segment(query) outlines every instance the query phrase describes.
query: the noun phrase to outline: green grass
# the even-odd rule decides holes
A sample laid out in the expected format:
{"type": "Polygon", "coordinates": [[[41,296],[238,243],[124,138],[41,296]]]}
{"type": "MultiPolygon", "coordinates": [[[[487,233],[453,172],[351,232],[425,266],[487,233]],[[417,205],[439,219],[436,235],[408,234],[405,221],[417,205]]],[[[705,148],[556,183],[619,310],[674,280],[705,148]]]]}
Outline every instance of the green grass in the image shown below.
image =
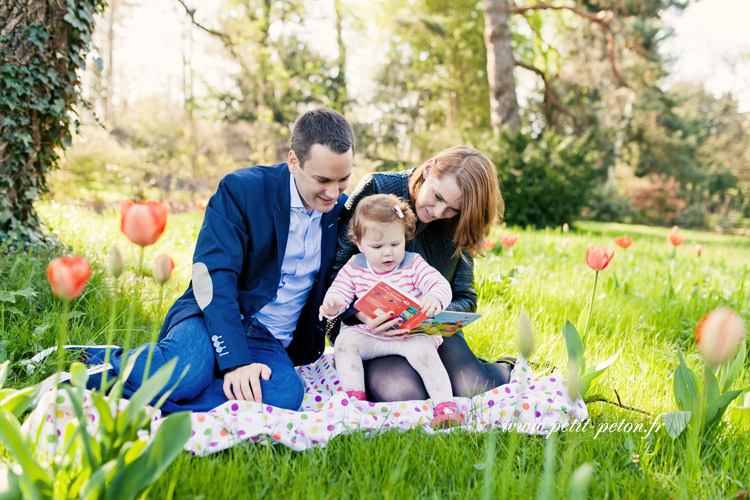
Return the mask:
{"type": "MultiPolygon", "coordinates": [[[[560,434],[550,460],[545,461],[546,439],[496,431],[480,433],[458,432],[430,437],[419,431],[382,433],[371,437],[360,434],[336,437],[327,447],[295,452],[281,446],[247,444],[203,458],[183,453],[148,493],[148,498],[502,498],[510,496],[536,497],[548,480],[552,497],[566,496],[574,470],[585,462],[595,467],[589,490],[590,498],[733,498],[740,490],[750,490],[750,439],[746,432],[726,422],[714,438],[703,443],[699,482],[688,482],[682,467],[683,442],[674,442],[663,430],[644,439],[643,433],[596,432],[609,422],[643,423],[647,429],[654,418],[601,403],[589,404],[591,427],[585,432],[560,434]]],[[[655,414],[676,410],[672,395],[672,374],[677,362],[677,349],[682,349],[691,368],[701,370],[701,361],[692,341],[695,324],[706,312],[720,305],[729,305],[747,321],[750,315],[747,289],[750,285],[750,238],[688,231],[672,262],[667,228],[581,222],[570,233],[496,228],[493,236],[512,231],[521,235],[512,252],[496,252],[475,262],[482,320],[466,329],[467,340],[478,355],[487,359],[516,354],[515,325],[520,309],[528,310],[535,326],[537,349],[531,361],[563,368],[567,359],[561,330],[566,319],[576,323],[590,296],[594,275],[584,262],[587,244],[614,246],[612,239],[624,233],[634,235],[633,246],[624,252],[618,248],[612,264],[600,274],[586,356],[589,362],[602,361],[622,349],[619,359],[591,389],[605,398],[633,406],[655,414]],[[704,245],[703,255],[696,259],[691,250],[697,242],[704,245]],[[561,246],[564,236],[572,239],[569,248],[561,246]]],[[[166,233],[156,245],[145,250],[145,268],[162,251],[172,255],[177,266],[160,304],[158,288],[147,278],[140,297],[133,296],[133,280],[149,271],[132,271],[139,254],[117,230],[117,213],[98,214],[77,208],[45,203],[38,208],[50,227],[74,252],[89,258],[94,268],[90,285],[74,305],[69,330],[69,343],[104,343],[111,301],[116,298],[120,316],[115,325],[116,342],[121,342],[128,308],[136,308],[136,342],[144,342],[188,283],[192,252],[202,216],[197,212],[170,215],[166,233]],[[117,243],[131,266],[118,281],[116,294],[106,271],[109,249],[117,243]]],[[[20,386],[38,381],[52,369],[28,376],[20,362],[54,343],[63,308],[50,294],[43,271],[52,255],[32,252],[0,256],[0,293],[31,289],[36,295],[0,301],[0,357],[13,360],[11,385],[20,386]]],[[[750,384],[747,368],[740,382],[750,384]]]]}

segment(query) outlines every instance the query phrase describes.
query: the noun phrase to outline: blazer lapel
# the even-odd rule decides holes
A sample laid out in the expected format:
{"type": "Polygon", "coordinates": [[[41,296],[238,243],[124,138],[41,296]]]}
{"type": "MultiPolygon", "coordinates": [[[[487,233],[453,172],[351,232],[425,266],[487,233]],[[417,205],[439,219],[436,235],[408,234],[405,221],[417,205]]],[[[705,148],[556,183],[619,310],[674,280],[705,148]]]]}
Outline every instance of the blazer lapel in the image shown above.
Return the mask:
{"type": "Polygon", "coordinates": [[[277,251],[278,269],[281,269],[288,239],[290,220],[290,206],[291,202],[290,198],[289,179],[290,173],[286,163],[282,164],[277,186],[273,214],[277,245],[277,251]]]}

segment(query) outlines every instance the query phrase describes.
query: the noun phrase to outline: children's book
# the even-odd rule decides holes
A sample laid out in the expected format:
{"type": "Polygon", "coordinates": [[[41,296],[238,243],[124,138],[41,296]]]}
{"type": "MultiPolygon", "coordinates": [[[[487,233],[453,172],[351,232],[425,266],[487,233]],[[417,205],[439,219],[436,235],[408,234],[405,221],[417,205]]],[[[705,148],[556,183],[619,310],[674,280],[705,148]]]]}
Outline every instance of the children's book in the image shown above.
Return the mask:
{"type": "Polygon", "coordinates": [[[379,281],[362,297],[353,305],[356,309],[373,318],[379,314],[393,312],[395,317],[399,318],[401,323],[400,328],[408,328],[414,333],[439,334],[445,336],[450,336],[463,327],[479,318],[482,314],[450,311],[443,311],[429,318],[423,313],[418,299],[384,281],[379,281]]]}

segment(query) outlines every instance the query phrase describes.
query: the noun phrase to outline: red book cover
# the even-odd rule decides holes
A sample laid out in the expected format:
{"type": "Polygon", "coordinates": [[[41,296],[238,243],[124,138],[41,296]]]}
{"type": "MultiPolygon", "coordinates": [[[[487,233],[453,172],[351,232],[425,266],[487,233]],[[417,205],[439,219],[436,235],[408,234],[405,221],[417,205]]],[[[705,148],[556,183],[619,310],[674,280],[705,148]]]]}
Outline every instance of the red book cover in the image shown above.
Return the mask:
{"type": "Polygon", "coordinates": [[[379,281],[362,297],[354,304],[355,308],[372,318],[376,317],[379,311],[386,313],[393,312],[395,317],[401,318],[402,323],[400,328],[404,328],[411,329],[426,319],[426,315],[421,311],[421,307],[418,300],[402,291],[383,281],[379,281]]]}

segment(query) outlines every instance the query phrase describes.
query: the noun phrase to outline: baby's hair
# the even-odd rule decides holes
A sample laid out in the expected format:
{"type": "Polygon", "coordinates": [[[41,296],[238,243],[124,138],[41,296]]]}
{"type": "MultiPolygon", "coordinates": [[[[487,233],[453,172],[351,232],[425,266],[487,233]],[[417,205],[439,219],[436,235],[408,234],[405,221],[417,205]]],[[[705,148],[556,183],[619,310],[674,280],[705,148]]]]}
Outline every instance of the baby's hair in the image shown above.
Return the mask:
{"type": "Polygon", "coordinates": [[[416,217],[406,201],[392,194],[375,194],[364,198],[359,202],[349,225],[348,236],[352,242],[359,243],[365,231],[367,222],[388,223],[396,221],[403,223],[406,240],[413,238],[416,224],[416,217]],[[403,216],[402,218],[396,208],[397,206],[403,216]]]}

